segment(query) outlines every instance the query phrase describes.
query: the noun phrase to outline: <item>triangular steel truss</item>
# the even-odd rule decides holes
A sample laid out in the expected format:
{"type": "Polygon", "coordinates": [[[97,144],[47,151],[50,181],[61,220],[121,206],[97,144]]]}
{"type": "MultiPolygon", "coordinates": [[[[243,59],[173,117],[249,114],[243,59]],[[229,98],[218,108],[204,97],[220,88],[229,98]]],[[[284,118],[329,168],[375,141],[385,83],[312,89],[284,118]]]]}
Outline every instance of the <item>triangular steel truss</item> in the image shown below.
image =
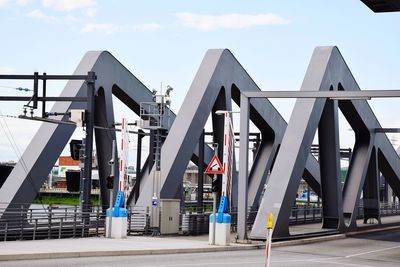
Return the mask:
{"type": "MultiPolygon", "coordinates": [[[[108,51],[90,51],[85,54],[74,73],[76,75],[92,71],[96,73],[95,121],[95,125],[103,129],[95,129],[96,144],[102,203],[107,207],[109,202],[109,195],[106,185],[106,178],[110,173],[110,167],[108,163],[112,155],[112,142],[116,137],[114,131],[102,130],[114,128],[114,111],[112,97],[114,95],[136,114],[140,114],[140,102],[153,102],[153,93],[114,57],[108,51]]],[[[11,208],[23,204],[27,207],[31,204],[74,131],[76,127],[70,124],[55,124],[43,123],[0,190],[0,207],[6,211],[3,215],[11,208]]],[[[60,96],[79,97],[86,95],[86,85],[81,81],[69,81],[60,96]]],[[[51,111],[63,114],[72,109],[86,109],[86,103],[80,102],[56,102],[51,111]]],[[[205,146],[205,153],[204,157],[207,162],[213,155],[213,151],[209,146],[205,146]]],[[[149,165],[147,160],[141,171],[146,174],[150,173],[149,165]]],[[[114,179],[114,188],[118,188],[118,179],[114,179]]],[[[175,120],[175,114],[171,112],[171,121],[175,120]]],[[[116,168],[116,177],[118,177],[118,168],[116,168]]]]}
{"type": "MultiPolygon", "coordinates": [[[[207,51],[177,116],[162,147],[161,160],[161,198],[176,198],[183,175],[204,127],[211,112],[213,123],[214,140],[222,147],[223,141],[223,116],[217,116],[214,111],[221,110],[231,110],[233,101],[240,106],[240,95],[244,92],[260,92],[260,89],[228,49],[212,49],[207,51]]],[[[257,210],[262,190],[273,164],[274,159],[281,143],[287,124],[268,99],[255,99],[250,102],[251,107],[250,118],[260,130],[262,135],[262,141],[250,172],[249,185],[248,204],[257,210]]],[[[308,152],[307,162],[303,168],[302,175],[316,192],[320,193],[319,167],[315,158],[308,152]]],[[[151,179],[146,180],[142,189],[148,192],[142,193],[136,205],[143,206],[151,195],[152,183],[151,179]]],[[[232,198],[234,208],[242,204],[237,198],[238,187],[237,182],[237,175],[234,164],[232,198]]],[[[222,148],[219,155],[222,157],[222,148]]]]}
{"type": "MultiPolygon", "coordinates": [[[[397,196],[400,196],[400,160],[385,134],[375,132],[381,126],[365,100],[338,101],[322,99],[298,99],[288,125],[268,99],[264,98],[250,99],[245,112],[262,134],[262,140],[252,166],[245,178],[239,180],[234,164],[232,193],[233,207],[238,207],[239,223],[245,224],[246,220],[241,212],[249,206],[257,208],[264,185],[271,171],[250,237],[264,240],[266,233],[266,220],[269,212],[273,212],[275,222],[274,237],[289,237],[288,220],[301,177],[303,177],[316,193],[322,196],[323,212],[323,227],[343,231],[356,228],[356,214],[361,192],[364,188],[364,212],[367,218],[379,219],[379,193],[377,180],[381,171],[397,196]],[[355,132],[356,141],[343,191],[339,182],[338,107],[344,115],[355,132]],[[310,153],[310,147],[317,129],[320,143],[319,163],[310,153]],[[239,190],[248,191],[247,195],[240,194],[239,190]]],[[[161,149],[160,197],[166,199],[177,198],[188,162],[199,153],[198,142],[208,118],[212,113],[214,139],[222,148],[223,138],[223,117],[215,114],[216,110],[232,110],[232,100],[243,109],[242,102],[246,100],[241,94],[248,92],[261,92],[259,88],[228,49],[208,50],[176,118],[171,114],[172,125],[161,149]]],[[[75,129],[72,125],[43,124],[9,177],[0,190],[0,203],[14,204],[21,203],[31,203],[46,177],[75,129]]],[[[140,103],[153,101],[153,95],[145,86],[108,52],[88,52],[82,60],[74,74],[81,74],[92,70],[97,74],[96,91],[95,124],[99,126],[109,128],[113,127],[114,121],[112,94],[138,114],[140,103]]],[[[314,53],[302,86],[301,91],[359,90],[358,86],[336,47],[317,47],[314,53]]],[[[103,203],[109,202],[104,179],[111,172],[107,161],[111,158],[112,140],[116,138],[114,132],[95,130],[100,180],[103,203]]],[[[140,193],[136,206],[149,206],[153,195],[153,171],[147,164],[143,170],[140,193]]],[[[86,88],[82,82],[70,81],[62,92],[62,96],[83,96],[86,88]]],[[[72,108],[84,108],[83,103],[56,103],[52,111],[63,113],[72,108]]],[[[204,161],[207,165],[214,153],[206,144],[204,161]]],[[[246,143],[248,132],[241,131],[240,141],[246,143]]],[[[248,161],[242,157],[240,164],[248,161]]],[[[246,165],[242,168],[247,173],[246,165]]]]}
{"type": "MultiPolygon", "coordinates": [[[[381,127],[375,115],[372,111],[366,100],[328,100],[324,98],[298,99],[295,105],[270,177],[250,237],[258,239],[265,239],[266,233],[266,221],[270,212],[274,214],[275,227],[273,235],[277,238],[289,237],[289,216],[296,197],[296,193],[315,133],[318,128],[319,146],[319,160],[321,171],[321,192],[323,208],[323,228],[334,229],[341,231],[355,230],[358,205],[360,200],[361,191],[363,190],[363,203],[365,219],[374,218],[380,222],[379,197],[378,179],[381,172],[396,195],[400,197],[400,160],[389,140],[384,133],[377,133],[376,129],[381,127]],[[341,190],[340,177],[338,121],[338,107],[354,130],[355,136],[355,144],[343,190],[341,190]]],[[[300,91],[317,91],[340,90],[353,91],[360,90],[354,78],[339,51],[336,47],[317,47],[314,52],[300,91]]]]}

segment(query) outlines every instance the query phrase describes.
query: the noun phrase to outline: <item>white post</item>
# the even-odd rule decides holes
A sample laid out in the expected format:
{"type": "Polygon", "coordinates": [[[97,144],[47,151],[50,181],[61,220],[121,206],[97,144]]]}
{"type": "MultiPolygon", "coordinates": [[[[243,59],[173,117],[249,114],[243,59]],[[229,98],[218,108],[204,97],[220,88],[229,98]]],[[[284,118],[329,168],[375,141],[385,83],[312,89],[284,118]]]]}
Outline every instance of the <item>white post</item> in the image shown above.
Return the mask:
{"type": "Polygon", "coordinates": [[[109,197],[110,197],[109,205],[110,215],[108,219],[109,224],[108,225],[108,233],[107,237],[110,238],[112,238],[112,233],[111,235],[112,229],[112,220],[113,204],[113,189],[109,189],[109,193],[110,193],[109,197]]]}
{"type": "Polygon", "coordinates": [[[269,213],[269,216],[267,226],[267,231],[266,246],[265,263],[265,267],[270,267],[271,250],[272,236],[273,217],[272,213],[269,213]]]}
{"type": "Polygon", "coordinates": [[[128,120],[127,122],[126,118],[122,118],[121,140],[121,155],[119,167],[120,167],[119,184],[119,191],[123,192],[125,204],[127,199],[127,189],[128,173],[129,145],[128,120]]]}
{"type": "MultiPolygon", "coordinates": [[[[215,245],[216,226],[216,208],[217,196],[217,192],[213,192],[213,223],[212,236],[212,240],[211,245],[215,245]]],[[[214,179],[216,179],[216,175],[214,175],[214,179]]]]}
{"type": "MultiPolygon", "coordinates": [[[[112,223],[113,205],[113,188],[111,188],[110,190],[109,188],[110,193],[109,198],[109,207],[110,215],[108,219],[109,220],[108,229],[108,233],[107,237],[110,238],[112,237],[112,223]]],[[[116,141],[114,140],[112,140],[112,158],[110,162],[111,162],[111,176],[114,177],[115,177],[115,162],[117,158],[116,157],[116,141]]]]}
{"type": "MultiPolygon", "coordinates": [[[[217,192],[213,192],[213,210],[212,214],[213,220],[212,225],[212,229],[209,229],[209,235],[211,231],[211,241],[209,240],[211,243],[211,245],[215,245],[216,235],[216,222],[217,198],[217,192]]],[[[214,143],[213,145],[214,149],[214,155],[217,156],[218,154],[218,143],[214,143]]],[[[215,175],[214,173],[213,181],[216,181],[217,179],[216,173],[215,175]]],[[[210,163],[211,165],[211,162],[210,163]]]]}

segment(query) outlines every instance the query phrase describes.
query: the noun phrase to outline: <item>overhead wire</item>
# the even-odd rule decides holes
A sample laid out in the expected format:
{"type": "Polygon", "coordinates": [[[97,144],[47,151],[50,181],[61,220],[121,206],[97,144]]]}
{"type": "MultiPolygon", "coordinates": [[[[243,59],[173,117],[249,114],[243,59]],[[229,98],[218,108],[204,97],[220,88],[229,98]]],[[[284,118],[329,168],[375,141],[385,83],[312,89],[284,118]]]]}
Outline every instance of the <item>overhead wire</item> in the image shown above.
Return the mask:
{"type": "MultiPolygon", "coordinates": [[[[9,127],[8,126],[7,122],[4,117],[16,118],[15,117],[15,116],[8,115],[4,115],[0,109],[0,126],[5,134],[7,139],[9,142],[13,150],[17,157],[19,162],[21,162],[21,165],[24,171],[27,176],[29,182],[36,194],[36,195],[40,192],[36,188],[33,181],[33,178],[29,172],[26,163],[18,146],[9,127]],[[4,124],[5,126],[2,125],[4,124]]],[[[47,211],[43,203],[40,201],[41,204],[44,211],[47,212],[47,211]]],[[[19,203],[22,204],[27,204],[25,203],[19,203]]]]}
{"type": "MultiPolygon", "coordinates": [[[[37,191],[33,181],[33,178],[29,172],[28,169],[27,165],[17,144],[10,129],[9,128],[7,123],[5,119],[3,118],[12,118],[21,119],[20,117],[12,115],[3,114],[0,109],[0,116],[1,118],[0,122],[0,126],[5,134],[13,150],[21,164],[22,167],[24,171],[27,176],[28,180],[37,195],[39,193],[39,189],[37,191]]],[[[98,126],[93,127],[96,129],[107,130],[106,133],[110,139],[112,139],[111,132],[109,132],[110,130],[119,131],[116,129],[98,126]]],[[[133,134],[139,134],[150,135],[147,133],[140,133],[132,130],[133,127],[129,125],[129,129],[128,133],[133,134]]],[[[40,204],[41,204],[44,211],[47,212],[46,208],[45,207],[41,200],[40,199],[40,204]]],[[[105,118],[105,114],[101,114],[101,115],[103,117],[103,121],[105,118]]]]}
{"type": "Polygon", "coordinates": [[[22,87],[16,87],[8,86],[0,85],[1,88],[14,89],[20,91],[30,92],[34,90],[31,89],[22,87]]]}

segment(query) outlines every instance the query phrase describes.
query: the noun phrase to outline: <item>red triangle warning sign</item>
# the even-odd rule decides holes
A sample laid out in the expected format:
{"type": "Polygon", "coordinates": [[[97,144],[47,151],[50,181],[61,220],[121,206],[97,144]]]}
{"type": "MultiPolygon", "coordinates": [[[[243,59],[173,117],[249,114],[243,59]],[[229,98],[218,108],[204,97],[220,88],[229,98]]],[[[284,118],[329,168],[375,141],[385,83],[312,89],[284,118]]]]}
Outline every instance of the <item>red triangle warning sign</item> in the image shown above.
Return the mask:
{"type": "Polygon", "coordinates": [[[214,155],[207,168],[205,172],[207,174],[222,174],[224,173],[224,169],[220,161],[217,156],[218,155],[214,155]]]}

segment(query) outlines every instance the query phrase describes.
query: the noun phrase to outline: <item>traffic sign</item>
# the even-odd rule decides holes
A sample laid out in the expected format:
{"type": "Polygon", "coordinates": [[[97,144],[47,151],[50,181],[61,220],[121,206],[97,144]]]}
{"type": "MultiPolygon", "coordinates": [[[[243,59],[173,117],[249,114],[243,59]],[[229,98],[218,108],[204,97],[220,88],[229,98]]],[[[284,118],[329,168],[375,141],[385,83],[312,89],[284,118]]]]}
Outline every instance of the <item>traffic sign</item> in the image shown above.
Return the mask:
{"type": "Polygon", "coordinates": [[[224,174],[224,169],[220,161],[217,156],[218,155],[214,155],[207,168],[205,172],[207,174],[224,174]]]}

